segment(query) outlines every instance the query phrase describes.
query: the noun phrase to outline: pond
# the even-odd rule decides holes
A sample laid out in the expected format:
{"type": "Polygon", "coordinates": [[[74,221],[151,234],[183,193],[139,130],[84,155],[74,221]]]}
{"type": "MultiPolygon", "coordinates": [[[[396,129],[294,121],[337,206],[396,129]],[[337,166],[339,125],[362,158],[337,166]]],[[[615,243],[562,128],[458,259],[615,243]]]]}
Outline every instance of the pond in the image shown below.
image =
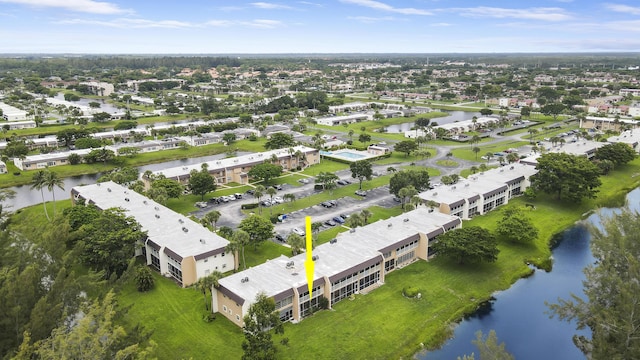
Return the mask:
{"type": "MultiPolygon", "coordinates": [[[[584,224],[578,224],[560,234],[562,237],[557,247],[553,249],[554,266],[551,272],[536,270],[533,276],[518,281],[510,288],[494,295],[493,299],[471,316],[465,319],[456,327],[453,338],[437,351],[418,354],[417,358],[424,360],[433,360],[454,359],[465,354],[478,353],[477,348],[471,343],[475,338],[475,334],[479,329],[486,335],[491,329],[495,330],[500,342],[505,342],[507,350],[519,360],[556,359],[570,360],[585,359],[584,355],[576,348],[572,341],[572,336],[578,333],[589,337],[591,333],[587,330],[580,332],[575,331],[575,324],[549,318],[545,302],[556,303],[558,298],[568,299],[572,293],[582,297],[582,282],[585,278],[583,269],[594,262],[589,246],[590,242],[590,234],[584,224]]],[[[640,209],[640,189],[635,189],[627,195],[627,202],[634,211],[640,209]]],[[[599,223],[600,214],[592,214],[586,222],[599,223]]],[[[616,209],[603,209],[601,214],[609,214],[616,209]]]]}

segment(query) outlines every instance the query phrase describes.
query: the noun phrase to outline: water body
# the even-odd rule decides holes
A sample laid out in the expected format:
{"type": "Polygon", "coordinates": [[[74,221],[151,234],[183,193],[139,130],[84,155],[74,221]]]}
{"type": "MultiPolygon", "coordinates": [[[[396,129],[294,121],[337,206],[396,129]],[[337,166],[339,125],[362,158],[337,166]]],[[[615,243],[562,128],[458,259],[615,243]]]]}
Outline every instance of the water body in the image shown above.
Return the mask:
{"type": "MultiPolygon", "coordinates": [[[[40,191],[32,190],[30,185],[18,186],[9,188],[16,192],[16,198],[6,201],[7,205],[11,206],[13,211],[25,207],[42,203],[42,196],[40,191]]],[[[141,174],[147,170],[156,171],[172,167],[188,165],[225,158],[228,155],[223,154],[169,161],[161,163],[145,165],[137,168],[141,174]]],[[[95,183],[102,174],[92,174],[70,177],[64,179],[64,190],[57,188],[55,190],[55,196],[56,200],[62,200],[70,198],[70,189],[76,186],[95,183]]],[[[53,200],[53,195],[46,189],[44,189],[44,195],[45,201],[49,201],[53,200]]],[[[237,152],[237,156],[247,154],[249,152],[237,152]]],[[[33,176],[29,173],[24,173],[20,176],[33,176]]],[[[50,170],[55,171],[55,167],[50,170]]]]}
{"type": "MultiPolygon", "coordinates": [[[[80,98],[80,100],[71,102],[73,104],[85,106],[89,106],[89,102],[96,102],[100,103],[100,107],[96,110],[109,113],[115,113],[120,111],[116,107],[102,99],[96,99],[80,98]]],[[[60,100],[65,100],[63,92],[57,94],[54,98],[60,100]]]]}
{"type": "MultiPolygon", "coordinates": [[[[471,120],[475,116],[479,117],[482,115],[478,112],[454,111],[438,110],[449,114],[448,116],[436,118],[432,119],[431,122],[435,122],[439,125],[451,123],[459,121],[467,120],[471,120]]],[[[390,125],[386,127],[388,133],[403,133],[410,130],[415,126],[415,122],[409,122],[405,123],[390,125]]]]}
{"type": "MultiPolygon", "coordinates": [[[[570,360],[585,359],[584,355],[576,348],[572,341],[572,336],[577,333],[574,323],[560,321],[556,318],[550,320],[544,302],[556,303],[558,298],[568,299],[571,293],[582,296],[582,281],[586,278],[581,270],[595,261],[589,247],[591,237],[585,226],[580,224],[565,231],[559,244],[553,251],[554,263],[552,272],[536,270],[533,276],[518,281],[510,288],[494,295],[494,299],[470,317],[464,320],[456,327],[453,338],[439,350],[416,356],[423,360],[449,360],[465,354],[478,353],[477,348],[471,343],[475,338],[475,334],[479,329],[485,334],[494,329],[500,342],[505,342],[507,350],[520,360],[557,359],[570,360]]],[[[627,195],[627,202],[632,209],[640,210],[640,189],[635,189],[627,195]]],[[[598,213],[589,217],[588,221],[597,224],[601,218],[598,213]]],[[[617,209],[602,209],[600,213],[606,215],[617,209]]],[[[590,331],[585,330],[579,333],[589,337],[590,331]]]]}

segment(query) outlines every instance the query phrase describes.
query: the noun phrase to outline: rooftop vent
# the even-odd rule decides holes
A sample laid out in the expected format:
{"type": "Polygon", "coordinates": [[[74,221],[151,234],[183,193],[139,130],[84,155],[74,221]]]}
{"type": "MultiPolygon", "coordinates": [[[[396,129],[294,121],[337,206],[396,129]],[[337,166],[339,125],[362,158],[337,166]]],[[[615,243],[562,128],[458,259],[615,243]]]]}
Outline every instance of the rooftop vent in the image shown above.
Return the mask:
{"type": "Polygon", "coordinates": [[[435,192],[434,191],[433,196],[437,196],[438,194],[439,193],[435,192]]]}
{"type": "Polygon", "coordinates": [[[392,223],[390,223],[386,226],[389,228],[391,228],[392,227],[392,223]]]}
{"type": "Polygon", "coordinates": [[[510,170],[513,170],[514,168],[514,166],[512,166],[511,165],[510,170]]]}
{"type": "Polygon", "coordinates": [[[159,211],[159,207],[157,206],[156,206],[153,208],[157,211],[159,211]]]}
{"type": "Polygon", "coordinates": [[[109,188],[107,188],[107,191],[109,192],[113,191],[109,188]]]}
{"type": "Polygon", "coordinates": [[[455,190],[456,188],[456,186],[452,186],[451,189],[455,190]]]}
{"type": "Polygon", "coordinates": [[[354,228],[352,228],[348,231],[351,233],[355,233],[356,229],[354,228]]]}
{"type": "Polygon", "coordinates": [[[155,215],[155,216],[158,220],[160,217],[160,215],[156,214],[155,215]]]}
{"type": "Polygon", "coordinates": [[[312,258],[313,261],[315,261],[319,260],[319,255],[313,255],[312,258]]]}
{"type": "Polygon", "coordinates": [[[127,202],[128,202],[131,200],[128,198],[123,199],[127,202]]]}
{"type": "Polygon", "coordinates": [[[330,244],[336,244],[338,240],[335,238],[334,238],[330,240],[330,244]]]}
{"type": "Polygon", "coordinates": [[[179,223],[182,223],[180,224],[184,223],[184,220],[180,218],[179,220],[178,218],[179,223]]]}
{"type": "Polygon", "coordinates": [[[184,227],[182,227],[182,231],[186,233],[187,231],[188,233],[188,228],[184,227]]]}
{"type": "Polygon", "coordinates": [[[241,279],[241,283],[244,283],[249,282],[249,278],[247,277],[245,277],[241,279]]]}
{"type": "Polygon", "coordinates": [[[403,222],[409,222],[409,220],[410,219],[407,218],[403,219],[403,222]]]}
{"type": "Polygon", "coordinates": [[[467,183],[464,183],[466,184],[463,186],[467,187],[471,184],[467,183]]]}
{"type": "Polygon", "coordinates": [[[286,268],[289,269],[293,268],[295,264],[293,263],[295,262],[291,261],[286,263],[286,268]]]}
{"type": "Polygon", "coordinates": [[[200,243],[205,244],[206,243],[205,239],[200,239],[200,241],[199,239],[200,243]]]}

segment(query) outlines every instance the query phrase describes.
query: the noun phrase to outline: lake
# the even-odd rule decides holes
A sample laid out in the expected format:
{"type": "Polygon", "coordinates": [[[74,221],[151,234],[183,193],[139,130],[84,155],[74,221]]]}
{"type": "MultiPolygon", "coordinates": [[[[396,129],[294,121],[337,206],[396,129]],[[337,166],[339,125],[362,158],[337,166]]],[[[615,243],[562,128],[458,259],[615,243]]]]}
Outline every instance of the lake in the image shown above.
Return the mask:
{"type": "MultiPolygon", "coordinates": [[[[568,299],[572,293],[582,297],[582,282],[585,278],[583,269],[594,262],[589,246],[591,237],[584,223],[574,226],[561,234],[562,238],[558,245],[553,250],[554,265],[551,272],[536,270],[533,276],[517,281],[511,288],[495,294],[493,300],[474,314],[463,321],[456,327],[453,338],[437,351],[418,354],[417,358],[424,360],[450,360],[466,354],[475,353],[478,357],[478,351],[471,341],[475,339],[475,334],[479,329],[486,335],[491,329],[495,330],[500,342],[505,342],[507,350],[519,360],[558,359],[569,360],[586,358],[574,345],[571,337],[577,333],[574,323],[560,321],[556,318],[549,319],[545,302],[556,303],[558,298],[568,299]]],[[[632,209],[636,210],[640,209],[640,189],[635,189],[627,195],[627,202],[632,209]]],[[[593,214],[585,221],[598,224],[600,214],[593,214]]],[[[601,209],[601,214],[610,214],[615,209],[601,209]]],[[[590,331],[586,330],[578,333],[590,337],[590,331]]]]}

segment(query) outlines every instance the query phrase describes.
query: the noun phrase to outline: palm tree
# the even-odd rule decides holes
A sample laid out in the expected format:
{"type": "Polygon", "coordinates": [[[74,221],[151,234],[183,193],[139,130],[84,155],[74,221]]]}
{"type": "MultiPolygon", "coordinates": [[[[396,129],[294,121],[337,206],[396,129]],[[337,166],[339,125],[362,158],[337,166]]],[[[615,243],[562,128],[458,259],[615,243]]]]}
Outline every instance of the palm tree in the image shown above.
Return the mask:
{"type": "Polygon", "coordinates": [[[57,187],[64,191],[64,181],[58,177],[57,173],[47,170],[45,173],[43,180],[43,185],[47,187],[48,190],[52,193],[53,201],[53,211],[52,218],[55,218],[56,201],[55,198],[55,187],[57,187]]]}
{"type": "Polygon", "coordinates": [[[538,133],[538,130],[536,129],[530,128],[528,131],[528,132],[530,135],[530,143],[533,143],[533,136],[538,133]]]}
{"type": "Polygon", "coordinates": [[[475,154],[475,159],[477,162],[478,154],[481,150],[480,147],[476,146],[472,148],[472,150],[475,154]]]}
{"type": "Polygon", "coordinates": [[[208,277],[203,277],[199,279],[198,280],[195,285],[197,289],[203,293],[203,297],[205,306],[205,310],[209,311],[209,302],[207,298],[207,289],[211,287],[212,286],[211,279],[208,277]]]}
{"type": "Polygon", "coordinates": [[[373,214],[367,209],[363,209],[360,214],[361,214],[362,218],[363,218],[364,224],[367,224],[369,219],[370,219],[373,214]]]}
{"type": "Polygon", "coordinates": [[[290,201],[292,204],[296,199],[296,198],[295,194],[291,193],[288,193],[284,195],[283,198],[285,201],[290,201]]]}
{"type": "Polygon", "coordinates": [[[262,204],[260,200],[264,195],[265,188],[261,185],[257,185],[254,192],[253,196],[258,199],[258,203],[259,211],[260,215],[262,212],[262,204]]]}
{"type": "Polygon", "coordinates": [[[245,254],[244,250],[246,245],[248,245],[250,240],[250,235],[245,231],[241,229],[237,229],[233,234],[227,247],[227,249],[232,250],[237,258],[237,253],[240,249],[242,256],[243,269],[246,269],[246,265],[245,254]]]}
{"type": "Polygon", "coordinates": [[[317,234],[318,234],[323,225],[321,222],[314,222],[311,224],[312,236],[313,234],[312,241],[312,245],[315,249],[315,243],[317,238],[317,234]]]}
{"type": "Polygon", "coordinates": [[[213,228],[213,232],[216,232],[216,225],[218,220],[220,219],[221,215],[220,211],[216,210],[214,210],[204,215],[206,216],[201,219],[201,223],[206,226],[210,224],[213,228]]]}
{"type": "Polygon", "coordinates": [[[301,252],[301,251],[304,247],[305,243],[305,240],[301,236],[294,233],[290,233],[286,240],[286,244],[290,245],[292,251],[292,255],[296,255],[301,252]]]}
{"type": "MultiPolygon", "coordinates": [[[[277,194],[277,190],[272,187],[270,187],[266,189],[266,195],[267,193],[270,197],[270,199],[273,206],[273,197],[277,194]]],[[[270,208],[270,213],[272,216],[273,212],[273,207],[272,205],[270,208]]]]}
{"type": "Polygon", "coordinates": [[[44,182],[46,171],[42,170],[40,170],[36,173],[35,173],[32,179],[32,184],[31,189],[35,189],[40,190],[41,194],[44,211],[48,221],[51,221],[50,217],[49,217],[44,196],[44,194],[43,189],[45,185],[44,182]]]}
{"type": "Polygon", "coordinates": [[[363,219],[361,214],[357,213],[353,213],[355,214],[352,214],[348,217],[347,222],[349,227],[353,228],[364,225],[364,219],[363,219]]]}

